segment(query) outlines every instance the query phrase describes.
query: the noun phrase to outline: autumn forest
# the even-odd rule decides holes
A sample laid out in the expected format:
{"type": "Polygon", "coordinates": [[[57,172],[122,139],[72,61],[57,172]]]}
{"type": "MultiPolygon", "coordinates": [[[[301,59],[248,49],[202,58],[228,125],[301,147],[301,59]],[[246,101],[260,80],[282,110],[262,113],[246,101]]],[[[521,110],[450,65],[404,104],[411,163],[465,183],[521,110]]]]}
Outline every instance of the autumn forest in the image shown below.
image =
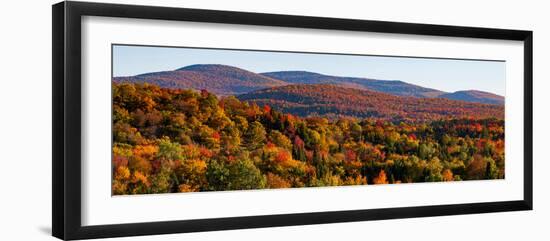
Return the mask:
{"type": "Polygon", "coordinates": [[[503,98],[483,92],[460,93],[460,99],[453,94],[411,85],[407,83],[365,79],[322,78],[306,72],[259,74],[225,66],[198,65],[176,70],[129,77],[112,78],[112,195],[261,189],[460,181],[504,178],[504,113],[503,98]]]}

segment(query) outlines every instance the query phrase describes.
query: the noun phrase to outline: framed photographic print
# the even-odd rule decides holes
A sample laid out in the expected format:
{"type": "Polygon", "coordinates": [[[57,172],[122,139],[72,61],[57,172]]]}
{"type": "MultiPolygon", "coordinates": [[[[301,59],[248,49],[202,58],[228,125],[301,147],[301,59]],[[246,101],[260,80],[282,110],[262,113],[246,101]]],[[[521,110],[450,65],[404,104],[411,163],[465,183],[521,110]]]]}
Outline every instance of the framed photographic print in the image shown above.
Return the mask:
{"type": "Polygon", "coordinates": [[[532,210],[532,31],[527,31],[238,12],[78,2],[68,1],[53,5],[53,235],[62,239],[78,239],[266,227],[524,210],[532,210]]]}

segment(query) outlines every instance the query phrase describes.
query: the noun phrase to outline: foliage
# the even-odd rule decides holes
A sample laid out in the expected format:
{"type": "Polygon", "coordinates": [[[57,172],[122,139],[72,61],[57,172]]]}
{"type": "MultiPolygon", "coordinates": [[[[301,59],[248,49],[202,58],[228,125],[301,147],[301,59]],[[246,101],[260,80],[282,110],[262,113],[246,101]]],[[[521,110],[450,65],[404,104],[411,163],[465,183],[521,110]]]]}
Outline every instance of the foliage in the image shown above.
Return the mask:
{"type": "MultiPolygon", "coordinates": [[[[475,118],[504,118],[504,105],[499,105],[475,103],[439,98],[423,98],[399,96],[363,89],[348,88],[331,84],[303,84],[299,85],[289,85],[258,90],[237,96],[242,100],[256,103],[261,106],[268,105],[277,110],[299,116],[319,116],[328,118],[333,120],[344,117],[373,118],[395,122],[429,122],[440,119],[477,117],[475,118]]],[[[360,131],[357,126],[352,126],[354,132],[360,131]]]]}
{"type": "Polygon", "coordinates": [[[333,118],[315,116],[301,117],[279,111],[275,108],[242,101],[232,96],[218,97],[207,91],[196,92],[192,90],[166,89],[147,84],[113,83],[113,106],[112,191],[114,195],[133,194],[210,191],[329,186],[451,181],[504,178],[504,120],[494,118],[475,118],[471,117],[434,119],[429,121],[400,121],[377,118],[362,119],[345,117],[333,118]]]}

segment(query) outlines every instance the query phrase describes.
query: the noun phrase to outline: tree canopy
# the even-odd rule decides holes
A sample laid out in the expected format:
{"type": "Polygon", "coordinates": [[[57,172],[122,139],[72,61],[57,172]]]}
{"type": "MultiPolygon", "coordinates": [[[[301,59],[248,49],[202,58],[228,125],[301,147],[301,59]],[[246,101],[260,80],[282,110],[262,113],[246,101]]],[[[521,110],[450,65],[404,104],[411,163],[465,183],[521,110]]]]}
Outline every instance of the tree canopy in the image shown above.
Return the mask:
{"type": "Polygon", "coordinates": [[[414,122],[348,118],[300,117],[279,111],[274,108],[241,101],[232,96],[220,97],[206,91],[167,89],[147,84],[113,83],[113,140],[112,191],[114,195],[131,194],[234,190],[278,188],[431,182],[504,178],[504,121],[500,119],[476,119],[472,118],[444,119],[418,123],[414,122]]]}

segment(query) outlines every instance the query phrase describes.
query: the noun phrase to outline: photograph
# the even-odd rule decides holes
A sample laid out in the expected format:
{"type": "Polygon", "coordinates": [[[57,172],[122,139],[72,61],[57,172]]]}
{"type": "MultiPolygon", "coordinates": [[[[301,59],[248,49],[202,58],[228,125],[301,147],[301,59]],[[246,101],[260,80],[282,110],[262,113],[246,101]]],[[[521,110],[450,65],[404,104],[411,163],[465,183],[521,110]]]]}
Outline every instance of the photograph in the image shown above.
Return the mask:
{"type": "Polygon", "coordinates": [[[284,52],[278,51],[151,46],[112,44],[112,195],[148,194],[364,185],[491,180],[505,178],[505,130],[504,126],[506,62],[501,60],[431,58],[410,56],[386,56],[328,53],[284,52]]]}
{"type": "Polygon", "coordinates": [[[413,241],[540,240],[549,237],[550,203],[549,172],[550,168],[550,66],[550,15],[544,1],[332,1],[290,0],[265,1],[49,0],[6,1],[2,9],[2,82],[0,130],[2,138],[2,202],[0,206],[0,240],[49,241],[55,240],[216,241],[220,240],[261,241],[409,240],[413,241]]]}

